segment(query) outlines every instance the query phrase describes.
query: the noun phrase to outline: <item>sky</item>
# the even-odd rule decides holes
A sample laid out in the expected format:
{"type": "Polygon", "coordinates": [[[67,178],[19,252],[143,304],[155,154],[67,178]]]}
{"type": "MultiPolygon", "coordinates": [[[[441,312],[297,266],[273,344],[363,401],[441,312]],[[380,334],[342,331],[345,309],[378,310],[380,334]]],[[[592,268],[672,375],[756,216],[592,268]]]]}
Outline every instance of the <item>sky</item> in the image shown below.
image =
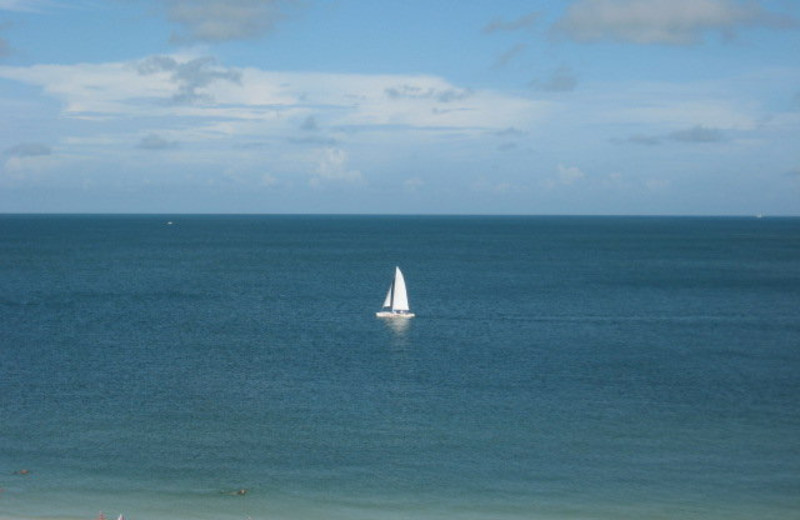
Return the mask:
{"type": "Polygon", "coordinates": [[[800,2],[791,0],[0,0],[0,213],[352,213],[385,214],[800,215],[800,2]]]}

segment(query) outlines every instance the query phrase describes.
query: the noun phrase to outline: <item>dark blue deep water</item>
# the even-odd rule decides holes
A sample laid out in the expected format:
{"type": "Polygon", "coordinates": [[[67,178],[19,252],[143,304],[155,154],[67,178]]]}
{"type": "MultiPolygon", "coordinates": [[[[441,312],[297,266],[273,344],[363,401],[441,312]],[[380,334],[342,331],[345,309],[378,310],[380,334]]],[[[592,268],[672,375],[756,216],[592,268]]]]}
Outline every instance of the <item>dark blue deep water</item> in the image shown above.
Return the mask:
{"type": "Polygon", "coordinates": [[[800,519],[800,219],[705,218],[208,216],[0,216],[0,519],[87,519],[124,513],[128,520],[329,519],[800,519]],[[397,324],[375,318],[397,264],[404,270],[415,319],[397,324]]]}

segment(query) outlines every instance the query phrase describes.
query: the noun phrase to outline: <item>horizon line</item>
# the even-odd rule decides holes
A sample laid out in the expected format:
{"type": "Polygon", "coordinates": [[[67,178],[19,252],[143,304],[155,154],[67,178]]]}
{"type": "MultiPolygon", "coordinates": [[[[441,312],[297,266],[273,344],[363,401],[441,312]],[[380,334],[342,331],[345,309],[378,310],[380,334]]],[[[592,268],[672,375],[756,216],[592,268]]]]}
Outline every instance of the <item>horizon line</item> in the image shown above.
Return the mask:
{"type": "Polygon", "coordinates": [[[74,211],[52,212],[37,212],[0,212],[0,216],[316,216],[361,217],[599,217],[622,218],[626,217],[639,218],[663,218],[667,217],[678,218],[799,218],[800,214],[767,214],[757,213],[753,214],[739,213],[724,214],[660,213],[646,214],[624,213],[479,213],[351,213],[313,212],[298,213],[280,212],[152,212],[80,212],[74,211]]]}

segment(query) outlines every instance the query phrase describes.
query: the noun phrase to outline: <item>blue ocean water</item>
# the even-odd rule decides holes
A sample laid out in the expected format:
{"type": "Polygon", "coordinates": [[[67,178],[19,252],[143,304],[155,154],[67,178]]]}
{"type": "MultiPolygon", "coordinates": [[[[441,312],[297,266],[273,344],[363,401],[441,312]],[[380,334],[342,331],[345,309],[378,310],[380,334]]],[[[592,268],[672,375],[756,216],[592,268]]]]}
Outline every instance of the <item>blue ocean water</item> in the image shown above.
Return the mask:
{"type": "Polygon", "coordinates": [[[93,519],[101,511],[133,520],[230,519],[800,519],[800,219],[710,218],[263,216],[6,216],[0,223],[0,519],[93,519]],[[415,319],[397,323],[375,318],[397,264],[404,270],[415,319]]]}

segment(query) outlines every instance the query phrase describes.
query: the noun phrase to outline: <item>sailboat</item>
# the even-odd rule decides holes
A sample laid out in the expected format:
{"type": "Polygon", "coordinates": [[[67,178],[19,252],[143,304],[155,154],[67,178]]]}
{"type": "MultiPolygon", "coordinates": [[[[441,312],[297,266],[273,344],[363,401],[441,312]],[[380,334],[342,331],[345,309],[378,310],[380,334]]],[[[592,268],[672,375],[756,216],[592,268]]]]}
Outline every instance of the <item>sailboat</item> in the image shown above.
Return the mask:
{"type": "Polygon", "coordinates": [[[394,278],[390,286],[383,305],[382,310],[376,313],[376,317],[387,318],[411,318],[416,315],[410,311],[407,292],[404,278],[400,268],[396,266],[394,278]]]}

